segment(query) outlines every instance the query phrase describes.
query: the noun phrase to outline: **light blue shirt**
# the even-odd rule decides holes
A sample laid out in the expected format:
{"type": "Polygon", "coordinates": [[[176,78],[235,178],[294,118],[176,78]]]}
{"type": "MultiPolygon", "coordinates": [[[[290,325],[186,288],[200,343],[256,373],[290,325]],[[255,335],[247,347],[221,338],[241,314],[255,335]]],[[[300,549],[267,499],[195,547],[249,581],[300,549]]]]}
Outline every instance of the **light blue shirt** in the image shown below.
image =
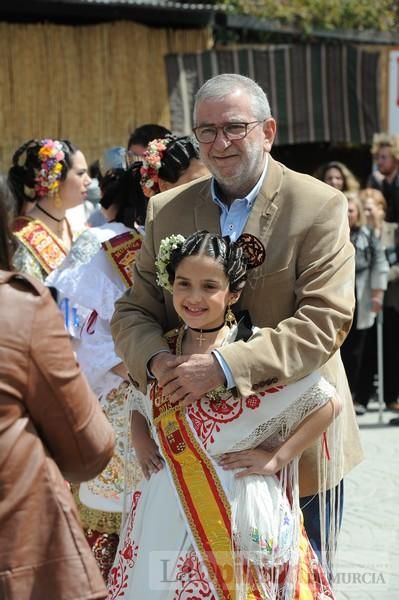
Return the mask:
{"type": "MultiPolygon", "coordinates": [[[[268,155],[267,153],[265,167],[261,176],[255,186],[244,198],[236,199],[228,206],[221,201],[218,197],[214,178],[212,179],[211,188],[212,200],[220,209],[220,227],[222,236],[229,236],[232,241],[236,241],[243,231],[253,205],[263,184],[266,175],[268,164],[268,155]]],[[[216,349],[212,352],[218,361],[222,369],[226,379],[226,385],[228,389],[235,387],[234,379],[231,371],[226,362],[216,349]]]]}
{"type": "Polygon", "coordinates": [[[266,162],[264,170],[255,187],[243,198],[235,199],[229,206],[222,202],[217,195],[216,183],[214,178],[212,178],[211,187],[211,193],[213,202],[220,208],[220,227],[222,236],[229,236],[232,241],[236,241],[243,231],[253,205],[263,184],[266,174],[268,163],[268,155],[266,155],[266,162]]]}

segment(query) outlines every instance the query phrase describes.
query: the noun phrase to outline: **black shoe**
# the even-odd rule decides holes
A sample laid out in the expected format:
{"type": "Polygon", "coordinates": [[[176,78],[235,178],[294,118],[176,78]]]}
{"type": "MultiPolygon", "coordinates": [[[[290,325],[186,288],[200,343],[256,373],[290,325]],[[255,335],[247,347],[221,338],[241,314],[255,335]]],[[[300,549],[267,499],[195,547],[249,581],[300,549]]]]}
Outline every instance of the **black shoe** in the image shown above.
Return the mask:
{"type": "Polygon", "coordinates": [[[389,424],[395,426],[399,426],[399,417],[395,418],[394,418],[389,421],[389,424]]]}

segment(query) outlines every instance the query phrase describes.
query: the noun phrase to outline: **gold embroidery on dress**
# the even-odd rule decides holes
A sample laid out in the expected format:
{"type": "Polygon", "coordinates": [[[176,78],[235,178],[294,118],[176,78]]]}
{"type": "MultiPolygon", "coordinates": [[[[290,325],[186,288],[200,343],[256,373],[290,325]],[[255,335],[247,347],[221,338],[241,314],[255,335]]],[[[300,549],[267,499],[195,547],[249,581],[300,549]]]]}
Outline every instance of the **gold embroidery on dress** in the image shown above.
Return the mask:
{"type": "Polygon", "coordinates": [[[124,380],[117,388],[112,389],[101,403],[104,412],[113,427],[115,434],[115,449],[113,457],[101,474],[87,484],[89,489],[93,494],[112,499],[119,500],[123,493],[124,489],[124,470],[125,458],[127,462],[127,467],[126,472],[127,476],[126,487],[130,491],[136,487],[138,482],[142,479],[142,472],[136,461],[130,438],[130,427],[128,433],[128,449],[124,447],[125,440],[126,422],[125,403],[127,400],[127,392],[130,384],[124,380]]]}

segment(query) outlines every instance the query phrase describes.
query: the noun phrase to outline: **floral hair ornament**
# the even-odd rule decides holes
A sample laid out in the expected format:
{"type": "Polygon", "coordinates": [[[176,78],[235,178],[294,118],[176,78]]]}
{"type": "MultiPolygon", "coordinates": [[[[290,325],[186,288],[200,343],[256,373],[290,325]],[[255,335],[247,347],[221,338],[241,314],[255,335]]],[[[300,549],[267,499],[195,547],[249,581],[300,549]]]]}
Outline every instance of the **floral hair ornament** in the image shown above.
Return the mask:
{"type": "Polygon", "coordinates": [[[52,196],[56,196],[58,192],[63,166],[62,162],[65,157],[62,142],[50,139],[45,139],[40,142],[41,147],[38,153],[39,160],[42,162],[38,173],[35,178],[35,194],[41,198],[48,195],[52,196]]]}
{"type": "Polygon", "coordinates": [[[159,186],[159,170],[162,165],[162,159],[168,145],[173,139],[164,138],[166,139],[155,139],[150,142],[149,143],[143,157],[142,165],[140,171],[141,178],[140,182],[145,196],[149,198],[160,191],[159,186]]]}
{"type": "Polygon", "coordinates": [[[157,284],[172,293],[173,288],[169,280],[169,275],[167,271],[167,266],[170,262],[172,251],[182,246],[185,240],[184,236],[180,234],[173,234],[165,238],[161,241],[158,254],[155,261],[155,265],[157,276],[157,284]]]}

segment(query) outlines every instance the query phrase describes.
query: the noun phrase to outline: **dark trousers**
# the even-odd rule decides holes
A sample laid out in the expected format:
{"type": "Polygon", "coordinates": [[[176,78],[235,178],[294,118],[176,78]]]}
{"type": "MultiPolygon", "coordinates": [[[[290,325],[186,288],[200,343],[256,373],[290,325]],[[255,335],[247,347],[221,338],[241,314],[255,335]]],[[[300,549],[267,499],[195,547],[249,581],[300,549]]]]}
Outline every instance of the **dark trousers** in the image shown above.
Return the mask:
{"type": "MultiPolygon", "coordinates": [[[[303,515],[305,529],[311,545],[320,560],[321,560],[321,539],[320,522],[319,495],[317,495],[300,498],[300,505],[303,515]]],[[[337,525],[336,537],[340,530],[342,521],[344,497],[344,483],[342,479],[335,489],[335,522],[337,525]]],[[[325,525],[326,535],[326,542],[328,545],[329,539],[331,504],[331,494],[329,489],[326,493],[326,521],[325,525]]],[[[327,555],[327,560],[329,563],[329,558],[327,555]]]]}
{"type": "MultiPolygon", "coordinates": [[[[386,404],[388,404],[396,402],[399,394],[399,312],[390,307],[385,307],[383,314],[383,365],[384,387],[384,399],[386,404]]],[[[377,328],[375,323],[372,328],[368,329],[364,346],[363,354],[357,386],[355,393],[355,401],[366,407],[370,398],[374,392],[374,380],[377,373],[377,328]]]]}
{"type": "Polygon", "coordinates": [[[374,383],[378,368],[377,337],[377,325],[375,322],[372,327],[366,330],[367,331],[363,353],[363,357],[360,368],[360,373],[358,379],[357,388],[355,392],[355,401],[366,408],[371,397],[374,395],[375,387],[374,383]]]}
{"type": "Polygon", "coordinates": [[[390,307],[385,307],[384,310],[383,320],[384,354],[383,358],[384,364],[384,397],[386,404],[393,403],[397,401],[399,393],[399,312],[390,307]]]}
{"type": "MultiPolygon", "coordinates": [[[[355,325],[353,325],[347,337],[341,347],[341,356],[345,369],[348,380],[349,386],[353,396],[355,397],[358,389],[361,373],[361,368],[368,331],[368,329],[356,329],[355,325]]],[[[354,323],[356,323],[356,309],[355,314],[354,323]]]]}

